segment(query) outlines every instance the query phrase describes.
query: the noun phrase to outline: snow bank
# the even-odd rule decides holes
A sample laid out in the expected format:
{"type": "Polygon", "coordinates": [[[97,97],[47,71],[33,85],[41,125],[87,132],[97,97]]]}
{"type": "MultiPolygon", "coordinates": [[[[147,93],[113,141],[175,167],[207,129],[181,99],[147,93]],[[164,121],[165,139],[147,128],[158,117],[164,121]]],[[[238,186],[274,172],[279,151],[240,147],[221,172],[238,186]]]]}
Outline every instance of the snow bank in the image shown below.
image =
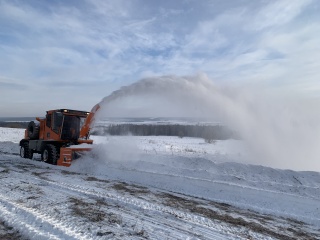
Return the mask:
{"type": "Polygon", "coordinates": [[[19,143],[22,138],[24,138],[25,129],[11,128],[6,128],[0,127],[0,140],[1,142],[10,141],[15,143],[19,143]]]}

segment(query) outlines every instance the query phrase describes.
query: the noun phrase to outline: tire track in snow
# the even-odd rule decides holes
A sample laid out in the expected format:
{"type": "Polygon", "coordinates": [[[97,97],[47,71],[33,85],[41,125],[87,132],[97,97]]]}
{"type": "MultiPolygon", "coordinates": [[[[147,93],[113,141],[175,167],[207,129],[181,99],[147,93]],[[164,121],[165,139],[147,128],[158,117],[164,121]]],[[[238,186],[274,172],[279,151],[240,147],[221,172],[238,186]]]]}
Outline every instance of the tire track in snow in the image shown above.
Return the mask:
{"type": "Polygon", "coordinates": [[[38,210],[26,207],[19,203],[16,203],[10,199],[1,194],[0,195],[0,201],[1,203],[0,208],[1,216],[9,225],[13,226],[23,233],[27,235],[33,239],[55,239],[82,239],[84,240],[89,238],[85,234],[81,234],[77,233],[74,229],[67,227],[66,222],[54,218],[45,213],[38,210]]]}
{"type": "MultiPolygon", "coordinates": [[[[65,183],[58,183],[54,182],[53,184],[57,184],[57,186],[64,187],[73,191],[78,191],[86,195],[109,199],[113,201],[120,202],[126,204],[132,205],[139,208],[151,211],[168,214],[182,220],[187,223],[195,225],[199,227],[199,235],[208,239],[217,239],[221,237],[221,239],[227,239],[228,237],[231,239],[247,239],[253,236],[253,238],[258,239],[272,239],[272,232],[270,236],[268,232],[264,234],[260,233],[259,230],[248,228],[244,225],[234,226],[230,227],[229,223],[225,223],[220,221],[213,221],[206,217],[192,213],[187,212],[175,209],[171,207],[153,203],[130,196],[122,196],[118,194],[110,193],[106,192],[102,192],[90,189],[86,187],[65,183]],[[241,232],[241,236],[237,235],[241,232]]],[[[168,219],[162,219],[166,222],[168,222],[168,219]]],[[[172,224],[178,224],[175,220],[172,224]]]]}
{"type": "MultiPolygon", "coordinates": [[[[186,232],[185,223],[193,224],[199,227],[198,231],[201,231],[207,239],[229,239],[225,236],[227,232],[231,239],[238,238],[240,237],[235,233],[231,233],[231,228],[222,226],[207,218],[202,216],[190,213],[183,212],[169,207],[158,204],[156,204],[130,196],[122,196],[118,194],[114,194],[110,193],[97,191],[88,189],[81,186],[64,183],[53,182],[44,180],[50,184],[55,185],[59,188],[65,188],[69,191],[74,191],[79,192],[86,195],[101,198],[105,198],[117,202],[130,205],[141,209],[153,212],[157,212],[171,215],[172,216],[183,221],[180,227],[183,227],[183,230],[186,232]]],[[[160,224],[168,225],[168,220],[166,217],[160,224]]],[[[149,218],[149,221],[154,221],[154,218],[149,218]]],[[[174,221],[173,224],[177,225],[177,221],[174,221]]],[[[141,213],[137,213],[137,216],[141,216],[141,213]]],[[[130,210],[129,214],[133,213],[130,210]]],[[[174,228],[175,232],[178,229],[174,228]]]]}
{"type": "MultiPolygon", "coordinates": [[[[61,191],[62,189],[66,189],[65,194],[66,192],[69,196],[72,191],[80,192],[79,198],[85,195],[101,198],[106,198],[113,201],[131,205],[148,211],[156,211],[160,213],[168,214],[181,221],[180,226],[177,221],[174,221],[172,225],[179,225],[179,227],[174,228],[172,232],[179,230],[185,232],[190,232],[190,228],[186,228],[185,223],[189,221],[188,227],[193,224],[195,229],[196,227],[202,236],[208,239],[214,239],[218,238],[220,232],[220,237],[224,239],[228,236],[237,236],[237,231],[242,230],[238,227],[234,226],[230,227],[228,223],[213,221],[205,217],[198,215],[187,213],[186,212],[169,207],[157,204],[155,204],[132,197],[120,196],[122,195],[96,191],[88,188],[76,185],[58,182],[54,182],[42,179],[40,180],[49,184],[55,186],[58,191],[61,191]]],[[[161,219],[161,223],[157,218],[157,220],[161,225],[168,226],[168,219],[161,219]]],[[[33,180],[39,181],[39,178],[32,176],[28,180],[35,179],[33,180]]],[[[141,212],[135,214],[139,220],[141,212]]],[[[154,218],[150,218],[149,222],[155,221],[154,218]]],[[[194,231],[191,231],[190,236],[194,235],[194,231]]],[[[128,213],[133,214],[133,212],[131,211],[128,213]]],[[[163,236],[166,237],[167,235],[163,236]]]]}
{"type": "Polygon", "coordinates": [[[0,154],[5,155],[9,155],[18,156],[21,154],[16,153],[8,152],[0,150],[0,154]]]}
{"type": "MultiPolygon", "coordinates": [[[[28,181],[34,178],[35,184],[39,184],[39,180],[42,182],[46,182],[49,184],[54,184],[51,186],[56,186],[56,190],[61,189],[61,190],[65,189],[65,193],[69,194],[69,196],[72,191],[82,193],[75,196],[83,197],[84,195],[91,196],[102,198],[106,198],[111,200],[115,202],[118,202],[126,204],[131,204],[131,206],[139,207],[141,209],[145,209],[148,211],[155,211],[162,212],[170,214],[178,219],[182,218],[174,212],[170,213],[155,208],[151,206],[142,207],[131,201],[130,200],[135,199],[139,201],[139,202],[143,201],[143,203],[149,203],[148,200],[144,201],[130,196],[129,199],[118,199],[119,195],[118,194],[113,194],[105,196],[101,196],[106,194],[104,191],[102,192],[90,189],[91,188],[81,186],[58,182],[52,182],[53,180],[48,181],[44,181],[43,178],[36,178],[32,176],[28,176],[28,181]]],[[[230,228],[225,228],[220,224],[216,225],[221,231],[214,227],[208,228],[203,226],[200,218],[200,225],[199,222],[195,223],[194,219],[191,219],[191,224],[195,224],[200,227],[200,232],[209,232],[210,236],[203,233],[202,235],[209,239],[217,239],[217,232],[221,232],[222,239],[226,239],[226,235],[231,236],[236,232],[232,231],[230,233],[230,228]],[[212,233],[215,233],[213,238],[212,233]]],[[[161,219],[163,222],[157,221],[162,225],[167,226],[165,225],[170,225],[168,219],[161,219]]],[[[181,231],[180,227],[178,228],[173,228],[173,232],[181,231]]],[[[183,220],[187,223],[186,218],[189,218],[188,212],[183,220]]],[[[178,221],[172,221],[171,225],[177,225],[178,221]]],[[[155,222],[155,218],[149,218],[151,219],[150,223],[155,222]]],[[[190,229],[184,227],[183,231],[190,231],[190,229]]],[[[128,211],[129,215],[134,213],[132,211],[128,211]]],[[[175,238],[181,238],[181,235],[178,235],[178,237],[172,237],[175,238]]],[[[157,235],[156,235],[157,239],[162,239],[157,235]]],[[[136,214],[138,217],[141,212],[136,214]]],[[[185,213],[185,212],[180,210],[180,212],[185,213]]],[[[160,205],[161,208],[165,206],[160,205]]],[[[125,196],[120,195],[122,198],[125,196]]],[[[235,229],[240,230],[237,228],[232,228],[235,229]]],[[[164,234],[163,237],[167,237],[164,234]]],[[[154,204],[157,206],[159,204],[154,204]]],[[[195,234],[190,234],[191,236],[195,234]]],[[[195,216],[202,217],[197,215],[195,216]]],[[[69,180],[66,181],[69,182],[69,180]]],[[[235,237],[229,237],[234,238],[235,237]]]]}
{"type": "MultiPolygon", "coordinates": [[[[173,214],[174,218],[178,218],[173,220],[165,217],[150,217],[145,214],[141,214],[141,210],[136,210],[132,208],[128,210],[121,208],[118,210],[114,210],[115,215],[120,213],[120,217],[124,217],[134,225],[138,225],[137,219],[141,222],[141,226],[137,228],[144,229],[148,228],[148,235],[153,239],[187,239],[192,236],[196,238],[200,237],[207,239],[235,239],[233,238],[226,237],[225,229],[219,229],[221,227],[217,226],[219,231],[205,228],[202,226],[191,224],[187,225],[185,219],[181,219],[173,214]],[[219,233],[221,231],[223,235],[219,233]]],[[[103,194],[96,192],[89,192],[84,188],[74,185],[56,183],[32,176],[33,177],[28,178],[29,184],[42,186],[44,182],[51,185],[54,189],[53,193],[61,192],[65,196],[81,197],[86,196],[92,200],[92,196],[100,198],[107,198],[103,194]]],[[[63,222],[63,226],[68,226],[69,222],[74,222],[72,218],[74,217],[63,215],[62,219],[59,219],[59,222],[63,222]]],[[[113,197],[112,201],[117,202],[134,205],[137,209],[138,205],[133,202],[128,200],[128,199],[120,201],[113,197]]],[[[9,181],[4,181],[6,187],[16,186],[9,181]]],[[[84,239],[101,239],[97,237],[91,234],[84,239]]],[[[33,210],[37,216],[44,215],[40,210],[33,210]]],[[[38,203],[36,200],[27,200],[31,206],[34,201],[34,205],[38,203]]],[[[148,207],[143,209],[148,211],[152,211],[152,208],[148,207]]],[[[228,234],[232,235],[228,229],[228,234]]]]}

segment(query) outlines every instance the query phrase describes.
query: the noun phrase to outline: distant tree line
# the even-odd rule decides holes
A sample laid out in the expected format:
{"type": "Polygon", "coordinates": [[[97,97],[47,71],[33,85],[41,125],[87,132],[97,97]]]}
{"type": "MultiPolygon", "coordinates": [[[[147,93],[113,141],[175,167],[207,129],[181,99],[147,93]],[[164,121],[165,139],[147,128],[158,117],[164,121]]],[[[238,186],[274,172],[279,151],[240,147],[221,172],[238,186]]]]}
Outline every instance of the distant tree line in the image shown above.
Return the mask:
{"type": "Polygon", "coordinates": [[[29,122],[0,122],[0,127],[15,128],[27,128],[29,122]]]}
{"type": "Polygon", "coordinates": [[[238,137],[237,133],[224,126],[218,125],[192,125],[170,124],[163,124],[159,125],[147,124],[114,124],[107,126],[100,126],[95,128],[92,132],[93,135],[128,135],[130,134],[136,136],[171,136],[188,137],[192,137],[203,138],[207,140],[216,140],[237,139],[238,137]]]}
{"type": "MultiPolygon", "coordinates": [[[[239,139],[239,135],[225,126],[219,125],[193,125],[171,124],[114,124],[107,126],[99,126],[95,127],[91,133],[93,135],[123,135],[146,136],[170,136],[187,137],[191,137],[204,138],[207,142],[211,142],[216,140],[239,139]]],[[[17,128],[27,128],[28,122],[0,122],[0,127],[17,128]]]]}

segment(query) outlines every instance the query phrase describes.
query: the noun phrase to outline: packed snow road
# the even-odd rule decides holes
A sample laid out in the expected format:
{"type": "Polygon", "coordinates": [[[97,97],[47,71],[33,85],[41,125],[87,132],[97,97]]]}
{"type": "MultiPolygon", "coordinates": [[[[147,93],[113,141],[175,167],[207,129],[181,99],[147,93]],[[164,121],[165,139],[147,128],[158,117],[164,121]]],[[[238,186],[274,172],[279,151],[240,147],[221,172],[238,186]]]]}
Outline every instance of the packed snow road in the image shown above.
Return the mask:
{"type": "MultiPolygon", "coordinates": [[[[33,160],[22,159],[17,155],[19,148],[15,140],[15,133],[11,133],[13,138],[7,137],[5,142],[0,142],[0,239],[319,239],[319,207],[320,203],[319,190],[319,173],[286,171],[232,163],[216,163],[211,160],[217,154],[207,155],[203,159],[203,146],[190,139],[160,138],[135,138],[135,144],[127,143],[128,138],[103,139],[96,138],[95,141],[99,143],[92,153],[75,161],[71,168],[53,166],[37,161],[39,157],[35,156],[33,160]],[[126,149],[116,150],[118,142],[126,149]],[[141,154],[134,154],[138,148],[141,154]]],[[[4,136],[9,136],[11,129],[0,129],[5,132],[4,136]]]]}

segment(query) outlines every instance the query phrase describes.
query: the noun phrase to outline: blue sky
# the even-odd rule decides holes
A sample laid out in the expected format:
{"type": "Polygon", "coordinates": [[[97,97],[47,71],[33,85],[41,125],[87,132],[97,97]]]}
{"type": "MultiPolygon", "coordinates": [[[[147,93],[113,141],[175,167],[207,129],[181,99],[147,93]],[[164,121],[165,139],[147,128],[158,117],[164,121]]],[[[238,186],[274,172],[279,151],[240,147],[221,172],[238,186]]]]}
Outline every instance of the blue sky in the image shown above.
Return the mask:
{"type": "Polygon", "coordinates": [[[281,93],[299,94],[320,99],[320,1],[304,0],[255,0],[210,0],[179,0],[175,1],[139,0],[53,0],[49,1],[37,0],[0,0],[0,117],[44,115],[45,110],[60,108],[68,108],[89,110],[104,97],[120,87],[131,84],[145,77],[167,75],[192,75],[202,72],[218,84],[236,86],[257,85],[273,89],[281,93]]]}

